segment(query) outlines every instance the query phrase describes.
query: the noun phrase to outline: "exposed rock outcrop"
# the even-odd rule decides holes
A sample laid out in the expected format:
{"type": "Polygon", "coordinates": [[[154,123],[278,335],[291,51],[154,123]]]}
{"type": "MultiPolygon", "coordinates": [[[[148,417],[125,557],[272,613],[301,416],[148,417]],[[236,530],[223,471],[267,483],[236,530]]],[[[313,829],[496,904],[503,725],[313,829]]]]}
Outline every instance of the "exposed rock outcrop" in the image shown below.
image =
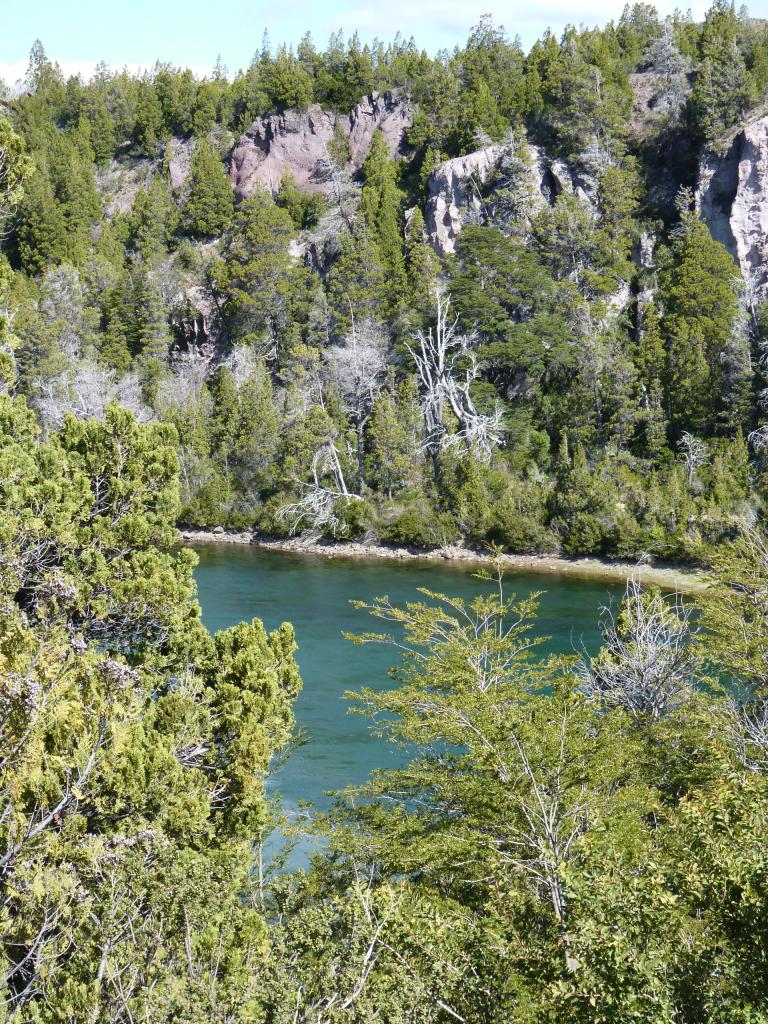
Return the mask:
{"type": "Polygon", "coordinates": [[[230,164],[230,175],[238,197],[248,197],[257,187],[265,187],[276,193],[286,171],[292,175],[299,190],[309,192],[324,192],[329,188],[326,168],[329,148],[337,131],[348,141],[350,154],[349,169],[355,171],[359,169],[368,154],[374,132],[380,128],[393,158],[402,150],[405,132],[412,122],[412,111],[405,99],[396,90],[383,93],[373,93],[358,104],[349,115],[337,115],[313,104],[305,113],[293,110],[256,120],[241,138],[233,151],[230,164]]]}
{"type": "MultiPolygon", "coordinates": [[[[442,255],[453,253],[458,235],[465,224],[481,222],[484,216],[484,198],[487,190],[492,191],[492,180],[506,151],[504,144],[494,144],[469,154],[446,161],[433,171],[428,181],[428,194],[425,219],[427,232],[432,245],[442,255]]],[[[528,146],[530,182],[534,212],[545,203],[553,203],[559,194],[574,194],[590,204],[594,201],[596,185],[591,178],[562,160],[550,159],[538,147],[528,146]]]]}
{"type": "Polygon", "coordinates": [[[194,139],[172,137],[168,144],[166,155],[170,180],[173,189],[178,189],[182,187],[189,173],[194,145],[194,139]]]}
{"type": "Polygon", "coordinates": [[[462,157],[458,157],[444,162],[433,171],[428,180],[428,195],[425,220],[428,236],[434,248],[442,255],[454,252],[456,240],[464,224],[478,221],[482,214],[482,191],[496,168],[503,151],[501,145],[492,145],[462,157]]]}
{"type": "Polygon", "coordinates": [[[382,93],[374,93],[366,98],[353,109],[348,119],[344,118],[340,120],[342,129],[348,138],[351,157],[351,164],[354,169],[360,168],[368,155],[375,130],[380,130],[387,145],[390,158],[400,155],[403,146],[405,134],[412,123],[412,110],[399,91],[392,90],[382,93]]]}
{"type": "Polygon", "coordinates": [[[737,132],[723,153],[706,150],[700,161],[698,186],[696,194],[697,208],[701,217],[707,224],[713,237],[731,252],[748,284],[758,293],[768,291],[768,116],[764,116],[737,132]]]}
{"type": "Polygon", "coordinates": [[[149,157],[120,161],[112,160],[98,169],[96,176],[96,185],[102,197],[104,212],[108,219],[130,210],[136,196],[140,190],[147,187],[155,170],[155,164],[149,157]]]}

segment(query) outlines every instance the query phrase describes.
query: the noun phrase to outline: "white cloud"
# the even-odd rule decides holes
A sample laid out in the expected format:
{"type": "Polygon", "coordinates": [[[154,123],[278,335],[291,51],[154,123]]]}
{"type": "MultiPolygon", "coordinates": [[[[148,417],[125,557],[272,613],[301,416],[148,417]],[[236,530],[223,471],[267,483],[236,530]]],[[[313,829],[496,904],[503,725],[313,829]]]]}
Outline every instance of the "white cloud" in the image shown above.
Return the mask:
{"type": "MultiPolygon", "coordinates": [[[[510,35],[519,34],[531,42],[549,26],[557,34],[568,24],[591,26],[604,24],[621,16],[622,4],[619,0],[583,0],[577,5],[571,0],[538,0],[534,3],[495,3],[491,0],[425,0],[417,5],[410,0],[389,0],[384,12],[380,6],[351,4],[342,7],[324,22],[329,31],[343,27],[348,34],[356,28],[366,39],[376,35],[387,39],[398,29],[405,35],[415,34],[417,45],[422,30],[438,31],[442,37],[452,37],[457,44],[463,42],[468,30],[485,12],[492,13],[495,23],[504,25],[510,35]]],[[[690,10],[696,20],[702,19],[710,4],[709,0],[660,0],[655,5],[661,17],[677,9],[690,10]]]]}
{"type": "MultiPolygon", "coordinates": [[[[28,64],[28,57],[13,62],[0,59],[0,79],[12,87],[21,82],[25,76],[28,64]]],[[[81,75],[85,81],[91,78],[100,62],[93,60],[84,60],[80,61],[58,61],[59,66],[65,78],[75,75],[81,75]]],[[[126,69],[133,74],[138,74],[151,69],[151,65],[143,65],[135,63],[127,63],[123,65],[111,65],[111,70],[121,70],[126,69]]],[[[212,74],[213,65],[183,65],[188,66],[199,79],[212,74]]],[[[54,56],[49,59],[55,60],[54,56]]]]}

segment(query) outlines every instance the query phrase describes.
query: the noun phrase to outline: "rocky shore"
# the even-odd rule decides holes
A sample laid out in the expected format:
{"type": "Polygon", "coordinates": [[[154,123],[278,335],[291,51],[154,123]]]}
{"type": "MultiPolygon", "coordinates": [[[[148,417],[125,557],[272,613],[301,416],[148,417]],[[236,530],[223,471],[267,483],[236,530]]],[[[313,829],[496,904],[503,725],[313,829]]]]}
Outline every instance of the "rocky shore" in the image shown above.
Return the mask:
{"type": "MultiPolygon", "coordinates": [[[[263,549],[338,558],[465,563],[481,565],[490,563],[495,559],[492,554],[457,545],[446,546],[438,549],[426,549],[369,542],[295,537],[284,539],[271,538],[249,530],[233,530],[217,527],[212,529],[180,528],[181,541],[188,545],[225,544],[252,545],[263,549]]],[[[687,593],[704,590],[707,580],[702,573],[684,566],[662,563],[644,564],[585,557],[571,558],[553,554],[506,554],[502,556],[503,565],[510,570],[606,579],[619,582],[635,576],[644,584],[687,593]]]]}

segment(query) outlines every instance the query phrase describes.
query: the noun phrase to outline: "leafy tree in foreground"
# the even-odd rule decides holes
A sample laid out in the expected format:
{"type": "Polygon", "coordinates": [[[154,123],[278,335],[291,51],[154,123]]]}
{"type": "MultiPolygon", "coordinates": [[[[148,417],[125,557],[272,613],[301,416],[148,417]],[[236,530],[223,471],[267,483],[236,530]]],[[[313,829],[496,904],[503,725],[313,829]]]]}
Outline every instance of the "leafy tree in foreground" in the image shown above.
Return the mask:
{"type": "Polygon", "coordinates": [[[361,634],[355,641],[391,643],[405,655],[392,690],[357,694],[358,707],[380,733],[411,751],[411,762],[402,770],[378,772],[366,786],[346,791],[323,825],[332,845],[310,875],[277,893],[284,920],[276,935],[283,962],[276,966],[275,990],[298,1006],[296,1019],[350,1024],[373,1019],[446,1023],[452,1020],[624,1024],[635,1022],[761,1021],[768,992],[760,966],[766,953],[767,860],[760,836],[768,816],[765,769],[745,769],[728,703],[702,688],[701,651],[710,660],[718,650],[695,626],[689,610],[630,584],[623,607],[604,621],[605,648],[575,673],[572,658],[540,659],[531,629],[537,596],[519,603],[505,598],[499,581],[487,578],[490,591],[468,603],[423,589],[424,599],[399,608],[382,598],[367,607],[388,632],[361,634]]]}
{"type": "Polygon", "coordinates": [[[193,555],[171,552],[178,501],[176,438],[169,426],[139,427],[129,414],[112,407],[103,423],[66,420],[59,434],[44,442],[22,402],[0,400],[0,678],[0,947],[3,959],[3,1018],[20,1022],[252,1021],[258,972],[268,939],[251,873],[253,843],[270,821],[262,783],[272,754],[289,739],[292,701],[299,687],[292,630],[287,626],[268,636],[258,620],[210,637],[201,624],[192,581],[193,555]]]}

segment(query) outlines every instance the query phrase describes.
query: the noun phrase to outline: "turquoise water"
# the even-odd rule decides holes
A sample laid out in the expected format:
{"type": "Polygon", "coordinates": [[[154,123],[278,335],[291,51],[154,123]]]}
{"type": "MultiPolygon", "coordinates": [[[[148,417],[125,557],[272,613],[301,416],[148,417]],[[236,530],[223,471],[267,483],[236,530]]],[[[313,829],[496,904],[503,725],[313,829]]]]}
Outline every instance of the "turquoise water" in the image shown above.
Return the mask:
{"type": "MultiPolygon", "coordinates": [[[[397,660],[394,650],[376,645],[356,646],[343,638],[342,633],[376,629],[376,621],[350,605],[350,599],[370,600],[387,594],[396,604],[419,598],[417,587],[423,587],[466,598],[488,588],[465,566],[325,559],[321,556],[298,555],[233,545],[196,546],[200,561],[196,574],[204,622],[213,631],[256,616],[270,629],[287,620],[295,626],[299,648],[297,655],[304,685],[295,708],[297,724],[308,740],[292,754],[271,779],[270,790],[279,792],[289,816],[298,813],[302,801],[326,806],[328,791],[363,782],[372,769],[399,766],[403,753],[370,734],[370,721],[350,714],[343,692],[364,687],[383,688],[389,685],[387,670],[397,660]]],[[[600,642],[597,627],[601,607],[618,598],[623,587],[590,580],[520,572],[508,576],[506,588],[521,597],[543,589],[538,632],[552,637],[544,650],[554,652],[594,651],[600,642]]]]}

